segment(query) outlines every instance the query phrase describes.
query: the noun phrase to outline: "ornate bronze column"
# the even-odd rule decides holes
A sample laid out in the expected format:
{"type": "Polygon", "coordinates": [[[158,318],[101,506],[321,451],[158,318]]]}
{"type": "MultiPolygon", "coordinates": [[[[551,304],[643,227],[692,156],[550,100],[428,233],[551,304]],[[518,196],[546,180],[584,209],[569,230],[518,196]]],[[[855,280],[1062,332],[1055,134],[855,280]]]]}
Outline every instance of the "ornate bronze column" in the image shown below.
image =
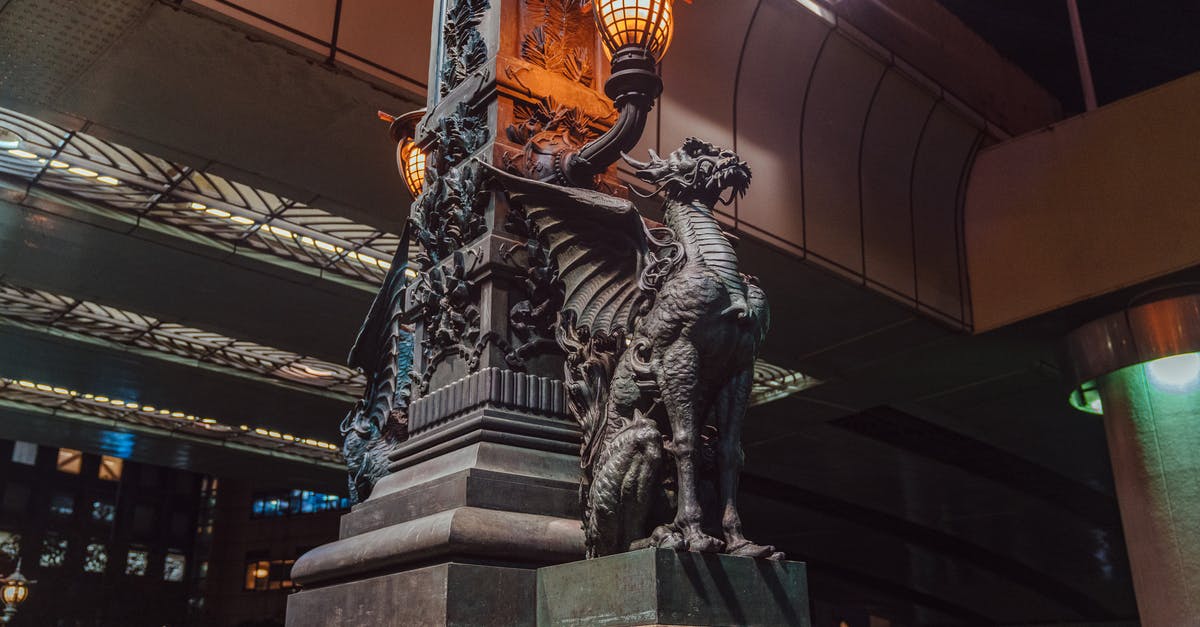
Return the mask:
{"type": "MultiPolygon", "coordinates": [[[[354,489],[363,500],[342,518],[340,540],[311,551],[296,562],[292,579],[304,588],[289,599],[288,625],[529,624],[535,609],[536,567],[581,559],[585,550],[578,509],[579,429],[568,413],[562,380],[563,358],[552,329],[558,309],[547,256],[503,196],[486,188],[484,163],[537,178],[555,179],[563,170],[555,155],[576,151],[608,129],[617,118],[613,103],[599,91],[609,72],[591,14],[581,0],[437,0],[427,112],[420,120],[402,120],[426,159],[422,192],[413,204],[409,234],[362,329],[350,361],[368,373],[368,393],[343,424],[354,489]],[[405,276],[406,260],[417,272],[405,276]],[[411,368],[403,361],[411,349],[411,368]]],[[[598,159],[576,174],[615,190],[598,159]]],[[[402,169],[416,157],[401,147],[402,169]]]]}

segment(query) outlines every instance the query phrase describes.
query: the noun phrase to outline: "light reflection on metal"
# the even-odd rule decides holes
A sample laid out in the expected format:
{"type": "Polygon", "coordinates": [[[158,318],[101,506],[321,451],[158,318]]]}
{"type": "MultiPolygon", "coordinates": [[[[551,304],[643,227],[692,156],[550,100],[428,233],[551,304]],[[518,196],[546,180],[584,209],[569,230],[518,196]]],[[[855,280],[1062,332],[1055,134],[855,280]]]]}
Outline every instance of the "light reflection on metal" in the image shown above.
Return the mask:
{"type": "Polygon", "coordinates": [[[41,326],[70,331],[126,345],[130,345],[213,364],[224,366],[356,397],[362,394],[366,382],[361,374],[347,367],[252,342],[233,339],[220,334],[162,320],[149,316],[89,301],[75,299],[45,291],[21,287],[0,281],[0,316],[41,326]]]}
{"type": "Polygon", "coordinates": [[[375,284],[383,282],[399,240],[396,235],[369,227],[287,198],[125,147],[81,132],[75,132],[8,109],[0,108],[0,133],[8,132],[20,137],[20,149],[0,150],[0,175],[17,179],[31,187],[75,196],[121,212],[162,222],[314,267],[375,284]]]}
{"type": "Polygon", "coordinates": [[[1161,386],[1164,391],[1184,391],[1180,386],[1172,387],[1172,381],[1189,386],[1197,382],[1192,379],[1193,365],[1197,371],[1195,376],[1200,378],[1200,359],[1183,358],[1167,362],[1164,372],[1164,365],[1156,365],[1153,372],[1148,366],[1156,361],[1200,352],[1200,294],[1194,292],[1196,286],[1188,286],[1184,293],[1178,286],[1160,295],[1153,293],[1147,295],[1145,301],[1086,324],[1067,335],[1066,343],[1065,377],[1071,386],[1069,401],[1072,406],[1087,413],[1103,414],[1103,404],[1099,391],[1101,377],[1135,366],[1145,368],[1145,375],[1155,384],[1154,375],[1166,375],[1161,386]]]}
{"type": "Polygon", "coordinates": [[[790,396],[820,384],[821,380],[759,360],[755,362],[750,402],[751,407],[761,405],[790,396]]]}
{"type": "Polygon", "coordinates": [[[181,433],[219,441],[234,441],[256,448],[278,450],[309,458],[340,463],[341,457],[338,446],[324,441],[296,436],[259,427],[254,429],[247,425],[230,426],[211,418],[202,418],[176,410],[124,401],[90,393],[84,393],[43,383],[0,377],[0,399],[47,409],[55,413],[75,413],[128,424],[154,428],[171,433],[181,433]]]}

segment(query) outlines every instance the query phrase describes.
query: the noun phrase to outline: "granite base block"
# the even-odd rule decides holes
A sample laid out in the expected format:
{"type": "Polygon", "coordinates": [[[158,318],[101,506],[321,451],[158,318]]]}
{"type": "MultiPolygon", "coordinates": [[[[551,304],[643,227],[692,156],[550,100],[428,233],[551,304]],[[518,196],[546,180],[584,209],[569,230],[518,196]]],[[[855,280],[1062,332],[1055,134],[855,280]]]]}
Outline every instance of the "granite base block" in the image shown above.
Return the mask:
{"type": "Polygon", "coordinates": [[[701,627],[725,625],[810,627],[805,564],[798,562],[759,560],[721,555],[680,552],[661,549],[645,549],[597,559],[544,567],[537,571],[537,626],[545,627],[684,625],[701,627]]]}
{"type": "Polygon", "coordinates": [[[288,627],[388,627],[429,626],[478,627],[532,627],[535,623],[536,576],[535,570],[471,564],[445,563],[436,565],[298,592],[288,597],[287,622],[288,627]]]}

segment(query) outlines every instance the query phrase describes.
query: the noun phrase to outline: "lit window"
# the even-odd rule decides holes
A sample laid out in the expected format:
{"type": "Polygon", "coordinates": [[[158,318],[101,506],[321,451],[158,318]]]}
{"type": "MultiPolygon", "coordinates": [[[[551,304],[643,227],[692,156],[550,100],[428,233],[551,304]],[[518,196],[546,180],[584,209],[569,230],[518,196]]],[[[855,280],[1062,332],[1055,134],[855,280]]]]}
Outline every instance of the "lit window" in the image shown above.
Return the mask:
{"type": "Polygon", "coordinates": [[[84,572],[93,573],[103,573],[107,566],[108,555],[106,547],[102,544],[97,542],[91,542],[85,546],[85,554],[83,568],[84,572]]]}
{"type": "Polygon", "coordinates": [[[62,493],[56,493],[51,497],[50,506],[50,511],[53,515],[61,517],[68,517],[73,515],[75,498],[72,494],[62,493]]]}
{"type": "Polygon", "coordinates": [[[318,493],[306,490],[292,490],[287,492],[264,494],[257,494],[253,500],[251,514],[253,518],[280,517],[329,511],[339,511],[349,509],[350,505],[348,498],[336,495],[318,493]]]}
{"type": "Polygon", "coordinates": [[[42,550],[39,560],[39,566],[45,568],[61,567],[65,559],[68,546],[68,541],[55,535],[49,535],[42,541],[42,550]]]}
{"type": "Polygon", "coordinates": [[[115,506],[110,502],[99,500],[93,500],[91,506],[91,519],[94,521],[110,524],[113,522],[115,513],[115,506]]]}
{"type": "Polygon", "coordinates": [[[141,576],[145,576],[148,570],[149,552],[144,549],[129,549],[127,556],[125,570],[125,575],[141,576]]]}
{"type": "Polygon", "coordinates": [[[74,449],[60,448],[58,452],[57,467],[59,471],[71,474],[80,474],[82,467],[82,452],[74,449]]]}
{"type": "Polygon", "coordinates": [[[164,563],[164,569],[163,580],[173,582],[183,582],[186,563],[186,558],[183,554],[174,552],[169,552],[166,556],[164,563]]]}
{"type": "Polygon", "coordinates": [[[98,476],[102,480],[115,481],[119,481],[122,475],[123,463],[122,459],[115,457],[104,455],[101,459],[98,476]]]}
{"type": "Polygon", "coordinates": [[[295,560],[260,560],[247,562],[245,574],[245,591],[258,591],[290,589],[294,586],[290,578],[291,569],[295,560]]]}
{"type": "Polygon", "coordinates": [[[16,441],[13,448],[12,461],[15,463],[32,466],[36,464],[36,460],[38,448],[36,444],[28,442],[16,441]]]}

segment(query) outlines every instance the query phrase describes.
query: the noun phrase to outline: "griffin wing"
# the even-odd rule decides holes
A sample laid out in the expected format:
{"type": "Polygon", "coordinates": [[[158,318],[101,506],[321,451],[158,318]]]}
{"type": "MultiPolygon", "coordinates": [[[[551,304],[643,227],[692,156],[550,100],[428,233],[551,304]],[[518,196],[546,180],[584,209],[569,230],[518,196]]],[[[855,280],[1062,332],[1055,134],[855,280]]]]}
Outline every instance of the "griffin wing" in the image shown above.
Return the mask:
{"type": "Polygon", "coordinates": [[[369,311],[359,330],[347,360],[348,366],[360,368],[371,381],[380,367],[380,350],[384,345],[383,338],[389,332],[391,320],[403,311],[403,294],[407,282],[404,273],[409,256],[410,223],[406,223],[398,247],[383,285],[377,293],[369,311]]]}
{"type": "Polygon", "coordinates": [[[510,200],[523,207],[536,234],[547,246],[564,289],[563,313],[573,319],[575,328],[588,330],[593,336],[610,334],[615,331],[629,332],[637,315],[644,293],[638,283],[649,248],[644,222],[633,204],[627,200],[591,190],[565,187],[523,178],[487,166],[510,200]]]}

